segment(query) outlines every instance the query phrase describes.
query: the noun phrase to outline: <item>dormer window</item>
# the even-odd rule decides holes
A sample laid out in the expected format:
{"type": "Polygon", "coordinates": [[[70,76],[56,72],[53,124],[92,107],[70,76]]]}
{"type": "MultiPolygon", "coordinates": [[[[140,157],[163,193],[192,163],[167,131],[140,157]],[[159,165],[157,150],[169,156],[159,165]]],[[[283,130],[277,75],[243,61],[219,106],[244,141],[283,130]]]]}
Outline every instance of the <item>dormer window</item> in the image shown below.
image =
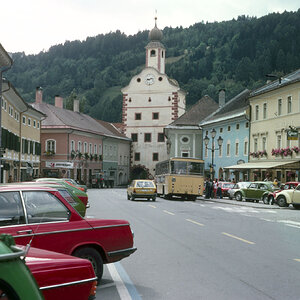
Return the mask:
{"type": "Polygon", "coordinates": [[[156,55],[156,51],[155,50],[151,50],[150,55],[151,57],[155,57],[156,55]]]}

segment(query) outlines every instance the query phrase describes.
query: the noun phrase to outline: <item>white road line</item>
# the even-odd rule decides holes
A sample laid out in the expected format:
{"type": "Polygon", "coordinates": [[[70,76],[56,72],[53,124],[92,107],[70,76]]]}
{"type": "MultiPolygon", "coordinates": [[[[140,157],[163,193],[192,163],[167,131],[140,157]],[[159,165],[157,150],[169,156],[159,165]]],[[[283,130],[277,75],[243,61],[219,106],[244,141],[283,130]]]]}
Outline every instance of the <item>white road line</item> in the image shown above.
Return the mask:
{"type": "Polygon", "coordinates": [[[300,222],[296,222],[291,220],[279,220],[276,222],[287,224],[298,226],[300,226],[300,222]]]}
{"type": "Polygon", "coordinates": [[[262,220],[269,222],[275,222],[273,220],[262,218],[259,219],[262,220]]]}
{"type": "Polygon", "coordinates": [[[236,236],[225,232],[222,232],[222,234],[232,238],[236,239],[245,243],[251,244],[252,245],[256,243],[250,241],[236,236]]]}
{"type": "Polygon", "coordinates": [[[190,219],[186,219],[187,221],[198,225],[200,226],[204,226],[204,224],[200,223],[190,219]]]}
{"type": "Polygon", "coordinates": [[[163,210],[163,212],[164,212],[171,215],[175,215],[175,214],[166,210],[163,210]]]}
{"type": "Polygon", "coordinates": [[[297,227],[297,225],[285,224],[283,225],[287,226],[300,229],[300,228],[299,224],[297,227]]]}
{"type": "Polygon", "coordinates": [[[119,295],[122,300],[132,300],[132,299],[129,293],[116,268],[114,264],[107,264],[107,267],[115,284],[119,295]]]}
{"type": "Polygon", "coordinates": [[[148,206],[154,208],[158,208],[156,206],[152,205],[148,205],[148,206]]]}

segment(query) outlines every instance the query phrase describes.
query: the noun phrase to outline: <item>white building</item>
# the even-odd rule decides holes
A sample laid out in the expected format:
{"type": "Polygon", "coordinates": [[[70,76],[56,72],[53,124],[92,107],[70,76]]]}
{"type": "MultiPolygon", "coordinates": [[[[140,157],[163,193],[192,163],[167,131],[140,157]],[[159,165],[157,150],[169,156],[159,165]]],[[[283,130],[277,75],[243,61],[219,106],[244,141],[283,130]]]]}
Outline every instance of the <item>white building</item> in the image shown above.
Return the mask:
{"type": "Polygon", "coordinates": [[[122,88],[123,98],[123,108],[122,115],[123,129],[126,136],[132,139],[131,164],[133,177],[149,176],[154,175],[156,162],[168,159],[167,153],[166,140],[163,131],[164,128],[183,114],[186,106],[185,99],[186,94],[179,86],[176,80],[169,78],[165,73],[165,48],[161,42],[163,36],[162,31],[158,29],[155,21],[155,27],[149,32],[149,42],[146,48],[146,64],[144,69],[137,75],[132,78],[128,86],[122,88]]]}

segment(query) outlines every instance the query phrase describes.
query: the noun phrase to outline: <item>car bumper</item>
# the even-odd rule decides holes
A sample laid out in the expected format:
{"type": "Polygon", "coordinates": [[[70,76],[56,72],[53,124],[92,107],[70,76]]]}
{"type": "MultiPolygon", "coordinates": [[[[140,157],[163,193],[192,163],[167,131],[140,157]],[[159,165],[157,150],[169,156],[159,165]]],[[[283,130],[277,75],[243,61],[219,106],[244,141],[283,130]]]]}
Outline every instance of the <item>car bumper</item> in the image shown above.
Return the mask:
{"type": "Polygon", "coordinates": [[[135,198],[153,198],[157,196],[157,194],[146,194],[138,193],[134,193],[131,195],[135,198]]]}
{"type": "Polygon", "coordinates": [[[107,253],[109,261],[109,262],[113,262],[121,260],[121,259],[129,256],[137,250],[137,248],[135,247],[131,248],[130,248],[114,251],[112,251],[107,253]]]}

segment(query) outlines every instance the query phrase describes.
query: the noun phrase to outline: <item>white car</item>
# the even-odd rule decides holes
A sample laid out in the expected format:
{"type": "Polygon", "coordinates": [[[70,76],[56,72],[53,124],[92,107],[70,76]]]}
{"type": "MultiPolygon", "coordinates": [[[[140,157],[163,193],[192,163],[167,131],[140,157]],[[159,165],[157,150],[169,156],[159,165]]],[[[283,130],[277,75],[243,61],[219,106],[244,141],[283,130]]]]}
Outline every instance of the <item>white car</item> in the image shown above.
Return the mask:
{"type": "Polygon", "coordinates": [[[282,192],[276,193],[275,199],[275,203],[276,203],[281,207],[286,207],[290,205],[288,204],[292,204],[295,209],[300,209],[300,184],[294,189],[284,190],[280,191],[282,192]]]}
{"type": "Polygon", "coordinates": [[[235,194],[239,189],[243,188],[247,188],[250,184],[252,182],[239,182],[235,184],[233,188],[228,190],[229,198],[230,200],[234,198],[235,198],[235,194]]]}

